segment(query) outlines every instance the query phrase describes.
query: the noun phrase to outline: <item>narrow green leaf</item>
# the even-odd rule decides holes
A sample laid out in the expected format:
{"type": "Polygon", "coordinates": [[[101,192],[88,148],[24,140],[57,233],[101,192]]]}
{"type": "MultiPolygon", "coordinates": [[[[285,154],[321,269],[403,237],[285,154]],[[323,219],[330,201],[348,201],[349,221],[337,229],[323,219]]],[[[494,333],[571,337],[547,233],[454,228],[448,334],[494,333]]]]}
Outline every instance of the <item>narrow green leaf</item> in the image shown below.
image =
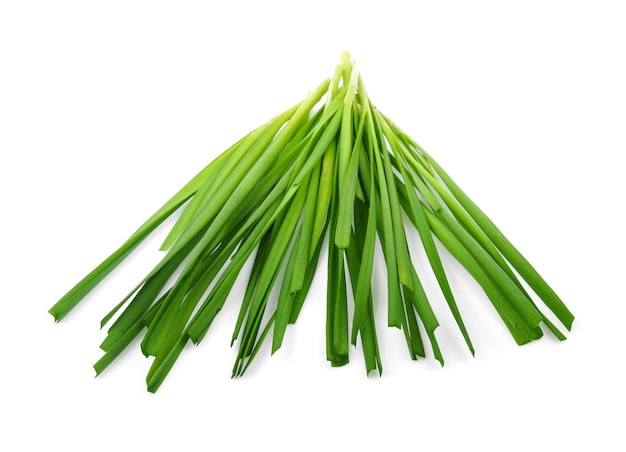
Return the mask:
{"type": "Polygon", "coordinates": [[[327,221],[324,225],[319,239],[318,239],[309,262],[305,276],[303,286],[299,291],[295,293],[289,321],[290,324],[294,324],[298,317],[310,288],[315,275],[323,243],[324,243],[323,237],[328,228],[329,222],[327,221]]]}
{"type": "Polygon", "coordinates": [[[188,340],[188,338],[183,334],[177,341],[166,356],[158,361],[156,360],[151,369],[155,369],[146,377],[147,388],[149,392],[154,393],[158,390],[164,380],[169,373],[172,367],[184,348],[188,340]]]}
{"type": "MultiPolygon", "coordinates": [[[[378,368],[380,376],[382,373],[382,365],[379,353],[375,325],[373,321],[373,309],[371,287],[371,282],[368,278],[369,285],[365,294],[366,300],[366,304],[362,318],[361,324],[358,330],[360,334],[367,374],[378,368]]],[[[352,232],[350,244],[345,252],[349,270],[352,290],[355,302],[355,318],[356,314],[356,310],[358,286],[360,279],[360,269],[365,258],[364,251],[367,239],[363,228],[357,228],[352,232]]],[[[355,224],[360,224],[367,223],[369,216],[368,207],[360,201],[355,203],[354,214],[355,224]]],[[[353,337],[352,343],[356,346],[356,341],[353,337]]],[[[353,334],[355,332],[353,319],[353,334]]]]}
{"type": "MultiPolygon", "coordinates": [[[[304,283],[306,270],[309,262],[303,263],[298,255],[298,251],[302,248],[301,243],[303,240],[302,228],[301,228],[295,242],[294,247],[288,258],[278,299],[275,314],[275,322],[273,330],[272,349],[271,353],[272,355],[281,347],[292,310],[295,294],[299,289],[293,292],[290,289],[290,283],[293,279],[293,275],[297,266],[303,266],[305,270],[302,277],[302,283],[301,288],[304,283]]],[[[308,247],[306,259],[308,261],[308,247]]]]}
{"type": "Polygon", "coordinates": [[[356,290],[354,294],[355,309],[354,310],[351,340],[352,344],[356,344],[356,338],[358,330],[362,327],[362,323],[369,309],[369,303],[366,296],[371,289],[371,282],[375,249],[377,216],[377,207],[376,200],[377,196],[375,192],[370,194],[370,204],[368,208],[368,213],[366,230],[364,239],[364,243],[358,276],[356,290]]]}
{"type": "MultiPolygon", "coordinates": [[[[343,188],[340,188],[337,226],[334,240],[337,247],[344,249],[348,247],[352,226],[352,221],[354,202],[358,184],[358,173],[360,153],[364,152],[362,138],[364,127],[367,121],[368,110],[364,110],[360,118],[357,132],[353,147],[343,180],[343,188]]],[[[344,108],[344,115],[347,110],[344,108]]],[[[344,126],[342,124],[342,132],[344,126]]]]}
{"type": "Polygon", "coordinates": [[[407,244],[401,208],[399,202],[397,189],[395,185],[395,179],[392,167],[390,161],[390,154],[385,143],[384,135],[374,107],[370,103],[370,109],[372,112],[372,118],[380,144],[382,152],[381,157],[384,170],[384,179],[381,173],[381,185],[383,180],[387,185],[387,190],[389,198],[389,211],[391,215],[391,223],[393,231],[393,241],[395,248],[395,254],[397,261],[399,283],[412,290],[411,266],[412,266],[407,244]]]}
{"type": "Polygon", "coordinates": [[[435,359],[439,361],[442,367],[444,364],[444,360],[439,347],[435,334],[435,330],[439,327],[439,323],[428,301],[426,294],[415,270],[413,269],[412,273],[413,283],[413,291],[406,290],[405,295],[406,297],[418,313],[420,319],[424,325],[435,359]]]}
{"type": "Polygon", "coordinates": [[[418,325],[416,315],[414,310],[414,306],[411,302],[410,295],[407,295],[407,292],[411,292],[409,289],[403,286],[403,291],[404,299],[409,301],[409,303],[405,304],[405,310],[407,319],[408,333],[411,343],[412,358],[414,359],[418,356],[425,357],[425,351],[418,325]]]}
{"type": "Polygon", "coordinates": [[[400,291],[397,259],[391,210],[388,189],[385,178],[385,174],[380,156],[380,150],[374,124],[371,119],[372,115],[368,115],[368,123],[366,131],[366,135],[369,143],[373,147],[374,159],[372,163],[372,171],[377,172],[378,182],[378,188],[381,204],[380,215],[378,215],[378,221],[382,226],[382,234],[380,230],[379,233],[384,251],[385,261],[387,265],[388,297],[388,326],[401,328],[403,323],[402,300],[400,291]]]}
{"type": "MultiPolygon", "coordinates": [[[[319,185],[322,165],[318,164],[314,169],[310,177],[310,179],[303,218],[295,251],[296,252],[292,252],[298,264],[293,266],[293,272],[287,280],[289,283],[289,291],[293,293],[302,288],[309,259],[315,219],[319,185]]],[[[277,317],[277,324],[280,322],[277,317]]]]}
{"type": "Polygon", "coordinates": [[[322,168],[317,199],[317,206],[315,214],[311,247],[309,256],[314,254],[315,247],[314,243],[318,243],[323,235],[322,231],[326,229],[328,213],[331,201],[333,186],[335,175],[336,145],[336,140],[330,142],[322,160],[322,168]]]}
{"type": "Polygon", "coordinates": [[[196,184],[189,183],[179,194],[174,196],[171,200],[133,234],[125,243],[78,283],[58,301],[55,305],[50,308],[49,313],[54,317],[57,322],[63,319],[85,296],[114,269],[155,229],[187,200],[193,193],[196,184]]]}

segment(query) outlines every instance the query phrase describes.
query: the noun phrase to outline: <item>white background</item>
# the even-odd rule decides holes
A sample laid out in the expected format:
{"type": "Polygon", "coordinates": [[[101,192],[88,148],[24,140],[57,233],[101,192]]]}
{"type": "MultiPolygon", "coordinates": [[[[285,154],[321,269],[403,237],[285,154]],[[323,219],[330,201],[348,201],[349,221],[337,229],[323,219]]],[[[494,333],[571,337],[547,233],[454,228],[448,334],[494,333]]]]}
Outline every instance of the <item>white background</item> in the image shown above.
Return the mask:
{"type": "Polygon", "coordinates": [[[369,2],[316,1],[312,2],[55,2],[5,1],[0,4],[0,117],[1,295],[0,450],[269,450],[485,450],[624,450],[624,369],[624,154],[626,150],[626,13],[622,2],[369,2]],[[332,72],[342,50],[350,50],[357,60],[374,103],[428,149],[539,270],[577,316],[572,333],[564,343],[549,338],[518,348],[474,283],[446,255],[446,265],[477,350],[476,358],[469,357],[440,296],[432,289],[432,301],[443,325],[438,332],[447,364],[442,370],[433,359],[410,362],[400,331],[385,328],[384,286],[378,286],[378,318],[384,376],[366,378],[359,349],[352,351],[350,366],[333,370],[324,361],[324,310],[325,272],[323,264],[297,325],[288,329],[284,347],[271,359],[266,347],[244,379],[229,379],[236,351],[227,346],[246,279],[242,277],[203,345],[185,352],[156,396],[145,392],[144,376],[150,364],[134,346],[102,376],[94,380],[91,365],[100,357],[98,321],[160,257],[155,251],[165,228],[86,299],[64,322],[55,325],[46,310],[67,290],[112,251],[167,198],[232,142],[301,98],[332,72]]]}

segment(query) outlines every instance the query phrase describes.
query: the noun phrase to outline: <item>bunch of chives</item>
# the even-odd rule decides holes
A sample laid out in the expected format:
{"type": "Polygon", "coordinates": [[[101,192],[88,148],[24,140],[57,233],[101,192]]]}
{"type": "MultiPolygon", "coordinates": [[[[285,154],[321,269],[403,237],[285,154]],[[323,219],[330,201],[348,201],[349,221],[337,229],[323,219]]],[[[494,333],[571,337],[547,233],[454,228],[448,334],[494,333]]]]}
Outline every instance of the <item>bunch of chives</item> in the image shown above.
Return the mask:
{"type": "Polygon", "coordinates": [[[418,231],[424,252],[467,347],[473,355],[474,348],[442,264],[435,237],[477,281],[517,343],[521,345],[542,337],[541,323],[561,341],[566,337],[541,311],[525,287],[529,287],[568,331],[575,317],[532,266],[424,149],[372,104],[363,81],[348,53],[344,53],[331,79],[325,80],[300,102],[249,133],[214,160],[159,209],[124,244],[66,294],[49,311],[59,322],[106,276],[170,215],[182,211],[163,244],[164,258],[102,319],[102,327],[111,323],[101,347],[105,355],[93,366],[99,375],[142,333],[141,351],[154,358],[146,379],[149,392],[156,391],[189,341],[200,344],[225,302],[244,264],[253,256],[253,263],[232,338],[239,346],[232,376],[242,376],[271,332],[272,354],[281,347],[288,325],[296,322],[315,275],[325,237],[329,236],[326,326],[326,357],[332,366],[341,366],[349,362],[349,348],[360,340],[367,372],[382,369],[375,324],[372,284],[376,239],[380,241],[386,266],[388,325],[402,330],[411,358],[424,357],[427,343],[436,359],[444,365],[435,332],[439,324],[414,265],[406,236],[404,214],[418,231]],[[348,290],[352,290],[353,314],[349,319],[348,290]],[[278,299],[270,296],[277,284],[278,299]]]}

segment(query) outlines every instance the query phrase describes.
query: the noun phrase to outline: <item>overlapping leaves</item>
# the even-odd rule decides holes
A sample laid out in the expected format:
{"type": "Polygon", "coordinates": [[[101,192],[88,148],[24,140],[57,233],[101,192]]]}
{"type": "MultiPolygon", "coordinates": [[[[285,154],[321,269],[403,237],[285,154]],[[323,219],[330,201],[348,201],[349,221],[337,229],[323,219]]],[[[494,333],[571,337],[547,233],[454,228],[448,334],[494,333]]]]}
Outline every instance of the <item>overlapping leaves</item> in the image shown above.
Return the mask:
{"type": "Polygon", "coordinates": [[[282,346],[289,324],[295,323],[311,286],[326,236],[328,240],[326,356],[333,367],[348,363],[350,346],[360,341],[367,371],[383,372],[377,337],[372,281],[374,265],[376,241],[380,242],[386,267],[388,325],[402,330],[412,359],[426,355],[427,344],[443,366],[443,358],[434,333],[439,324],[413,263],[412,254],[423,251],[463,338],[472,354],[475,350],[445,272],[436,241],[443,245],[478,282],[518,345],[542,337],[541,323],[560,340],[566,338],[539,308],[525,287],[529,287],[568,331],[574,318],[562,301],[521,254],[445,172],[432,157],[370,102],[363,80],[346,53],[331,80],[325,80],[301,102],[251,132],[218,157],[167,202],[116,251],[49,310],[57,321],[66,316],[89,292],[171,214],[183,210],[163,244],[164,258],[102,321],[102,326],[111,323],[101,347],[105,354],[94,366],[99,375],[142,333],[141,352],[154,358],[147,376],[148,390],[156,391],[189,341],[200,344],[225,302],[244,264],[255,255],[244,299],[229,301],[242,304],[231,341],[239,346],[232,376],[242,376],[269,335],[272,354],[282,346]],[[411,250],[407,242],[405,216],[417,230],[423,246],[419,251],[411,250]],[[354,303],[351,317],[348,303],[354,303]],[[276,285],[277,298],[271,297],[276,285]]]}

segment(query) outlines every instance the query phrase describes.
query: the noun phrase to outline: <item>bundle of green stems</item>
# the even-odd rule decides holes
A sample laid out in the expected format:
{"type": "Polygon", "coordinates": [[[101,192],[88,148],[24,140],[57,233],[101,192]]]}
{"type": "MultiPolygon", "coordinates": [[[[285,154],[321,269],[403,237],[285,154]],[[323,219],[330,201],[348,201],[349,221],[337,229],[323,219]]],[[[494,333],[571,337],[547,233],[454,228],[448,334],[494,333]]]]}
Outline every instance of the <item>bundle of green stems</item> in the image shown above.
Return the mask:
{"type": "Polygon", "coordinates": [[[318,268],[323,244],[327,242],[326,356],[332,367],[348,364],[350,344],[361,347],[367,372],[382,371],[374,314],[376,302],[372,286],[376,243],[378,239],[386,267],[387,325],[402,330],[411,359],[426,356],[427,347],[443,366],[443,359],[435,333],[439,323],[413,262],[412,253],[423,253],[470,353],[475,350],[442,264],[439,247],[444,246],[478,283],[515,341],[521,345],[542,337],[543,328],[562,341],[566,337],[538,306],[537,301],[569,331],[574,318],[562,301],[517,249],[422,147],[372,104],[356,66],[345,52],[332,78],[321,83],[300,102],[249,133],[210,163],[154,214],[124,244],[66,294],[49,311],[58,322],[169,216],[181,212],[163,244],[164,258],[102,319],[102,327],[111,323],[101,347],[105,355],[93,366],[99,375],[140,335],[142,354],[154,358],[146,379],[149,392],[157,391],[188,342],[200,344],[227,299],[246,261],[253,259],[244,299],[230,301],[241,305],[231,341],[239,345],[232,376],[242,376],[270,335],[272,355],[281,347],[289,324],[296,323],[318,268]],[[423,247],[412,252],[407,241],[407,227],[416,229],[423,247]]]}

